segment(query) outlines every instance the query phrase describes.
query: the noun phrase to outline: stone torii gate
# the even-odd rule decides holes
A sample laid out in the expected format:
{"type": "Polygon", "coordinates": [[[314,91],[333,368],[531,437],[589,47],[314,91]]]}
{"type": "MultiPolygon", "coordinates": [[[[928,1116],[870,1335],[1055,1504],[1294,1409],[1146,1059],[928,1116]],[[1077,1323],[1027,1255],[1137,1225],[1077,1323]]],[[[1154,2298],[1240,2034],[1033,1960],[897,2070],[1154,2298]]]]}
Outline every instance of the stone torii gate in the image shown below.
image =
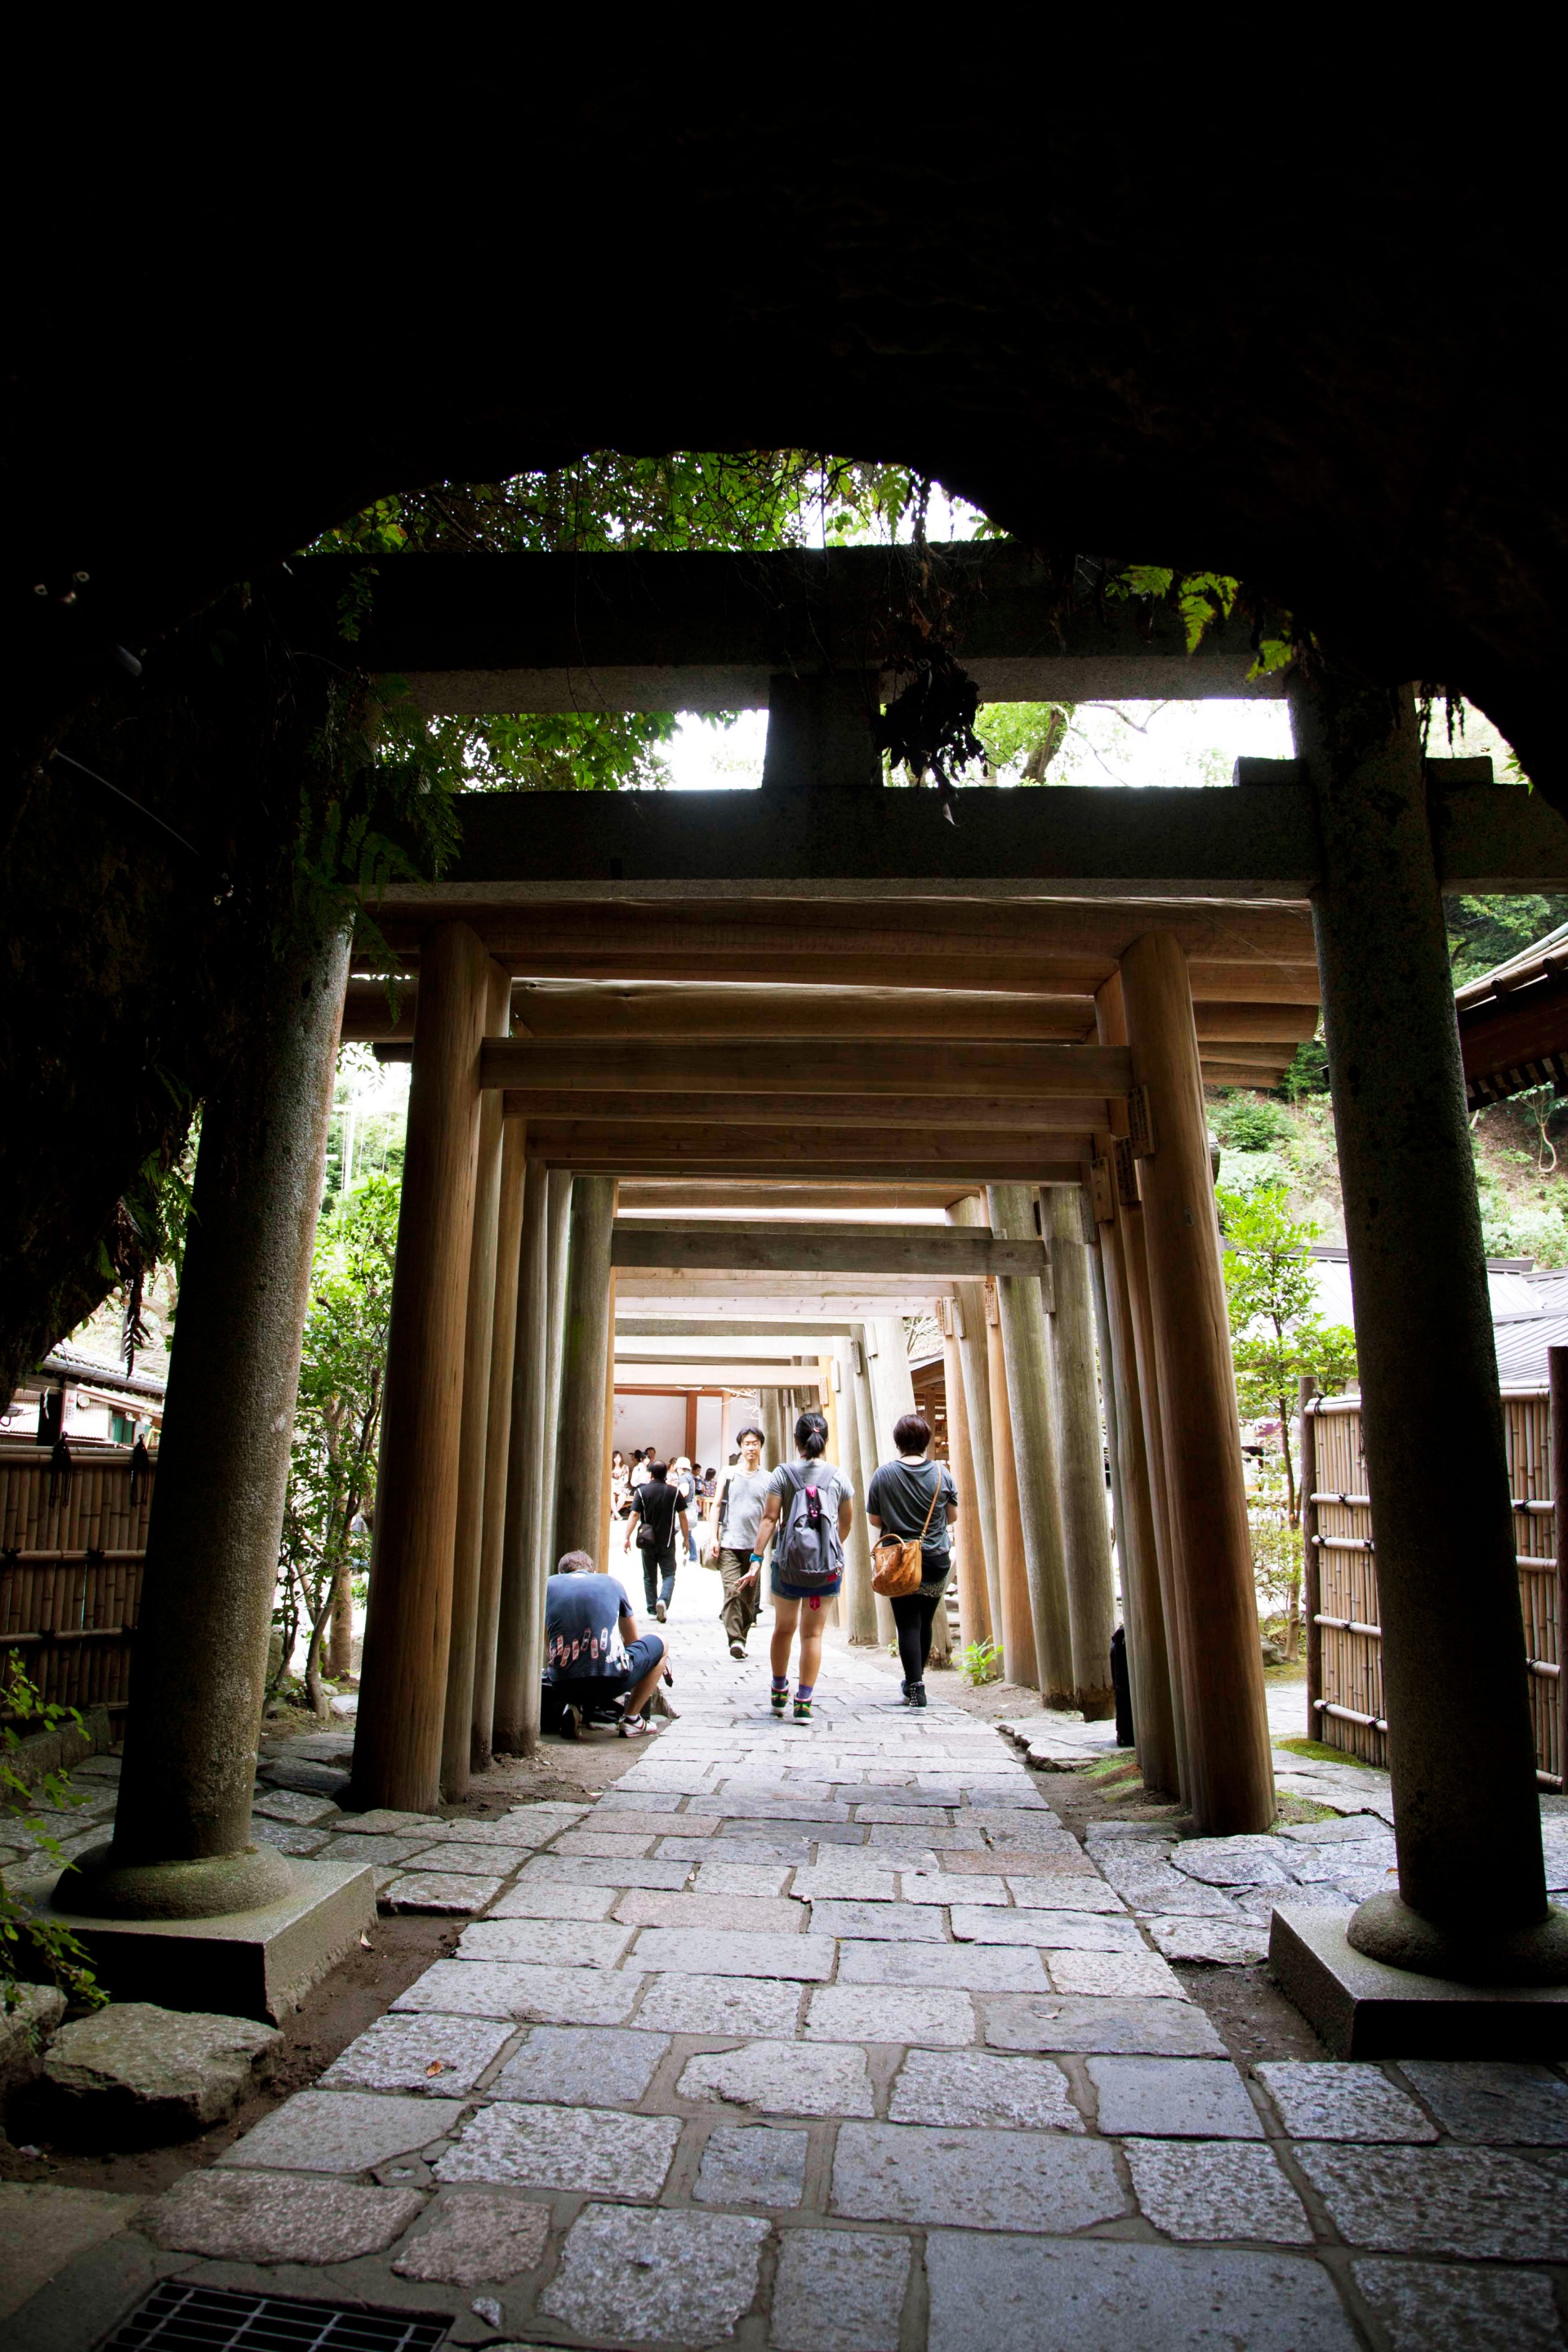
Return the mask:
{"type": "MultiPolygon", "coordinates": [[[[928,793],[884,790],[866,720],[883,689],[867,616],[889,595],[885,550],[825,558],[413,558],[383,567],[363,658],[403,674],[427,710],[769,707],[764,784],[756,794],[472,795],[461,856],[438,885],[390,887],[377,921],[411,978],[413,1078],[355,1786],[362,1801],[423,1809],[460,1775],[493,1626],[514,1717],[538,1672],[532,1600],[552,1508],[557,1536],[595,1532],[615,1288],[616,1187],[711,1186],[752,1202],[771,1188],[942,1189],[961,1223],[985,1215],[994,1248],[1019,1238],[1033,1186],[1089,1192],[1123,1501],[1129,1627],[1151,1780],[1179,1790],[1205,1830],[1264,1829],[1273,1811],[1249,1553],[1202,1100],[1203,1082],[1270,1083],[1324,1004],[1360,1333],[1369,1480],[1377,1523],[1402,1894],[1363,1906],[1352,1939],[1367,1953],[1463,1977],[1556,1982],[1568,1968],[1544,1893],[1495,1372],[1441,913],[1441,892],[1561,887],[1568,875],[1568,828],[1533,796],[1492,786],[1487,762],[1424,761],[1413,701],[1319,677],[1291,684],[1299,759],[1240,762],[1233,791],[965,793],[951,826],[928,793]],[[649,1080],[627,1096],[606,1047],[631,1038],[724,1039],[743,1091],[649,1080]],[[1437,1515],[1457,1454],[1473,1465],[1463,1515],[1437,1515]],[[540,1483],[548,1431],[555,1435],[552,1492],[540,1483]]],[[[961,653],[985,692],[1024,698],[1252,692],[1239,634],[1222,628],[1188,661],[1166,614],[1142,638],[1127,614],[1059,614],[1019,551],[965,550],[943,559],[975,590],[961,653]]],[[[979,1381],[972,1276],[952,1282],[966,1402],[1010,1428],[1038,1644],[1049,1465],[1025,1433],[1042,1375],[1039,1277],[995,1276],[1000,1345],[979,1381]]],[[[298,625],[336,608],[341,566],[302,566],[298,625]]],[[[137,1686],[142,1722],[156,1721],[156,1667],[137,1686]]],[[[368,1026],[360,989],[344,1034],[368,1026]]]]}

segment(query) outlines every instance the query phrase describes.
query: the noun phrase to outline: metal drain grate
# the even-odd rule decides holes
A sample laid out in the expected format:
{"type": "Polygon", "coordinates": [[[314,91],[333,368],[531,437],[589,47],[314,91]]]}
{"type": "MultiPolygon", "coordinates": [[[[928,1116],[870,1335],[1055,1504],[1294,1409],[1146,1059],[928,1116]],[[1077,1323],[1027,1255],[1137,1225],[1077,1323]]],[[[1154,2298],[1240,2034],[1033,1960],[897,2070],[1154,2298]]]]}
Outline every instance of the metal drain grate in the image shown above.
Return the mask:
{"type": "Polygon", "coordinates": [[[447,2317],[368,2311],[298,2299],[214,2289],[175,2281],[161,2282],[110,2340],[104,2352],[435,2352],[447,2334],[447,2317]]]}

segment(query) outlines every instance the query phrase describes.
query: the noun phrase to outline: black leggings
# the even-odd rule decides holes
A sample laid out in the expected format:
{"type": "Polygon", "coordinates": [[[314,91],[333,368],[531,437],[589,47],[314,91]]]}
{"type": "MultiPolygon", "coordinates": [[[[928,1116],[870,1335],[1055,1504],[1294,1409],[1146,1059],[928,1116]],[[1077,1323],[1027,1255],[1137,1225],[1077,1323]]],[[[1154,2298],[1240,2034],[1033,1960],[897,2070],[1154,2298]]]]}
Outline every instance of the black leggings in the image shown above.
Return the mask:
{"type": "Polygon", "coordinates": [[[907,1684],[922,1682],[931,1646],[932,1624],[942,1596],[925,1596],[918,1591],[891,1598],[890,1605],[898,1634],[900,1661],[907,1684]]]}

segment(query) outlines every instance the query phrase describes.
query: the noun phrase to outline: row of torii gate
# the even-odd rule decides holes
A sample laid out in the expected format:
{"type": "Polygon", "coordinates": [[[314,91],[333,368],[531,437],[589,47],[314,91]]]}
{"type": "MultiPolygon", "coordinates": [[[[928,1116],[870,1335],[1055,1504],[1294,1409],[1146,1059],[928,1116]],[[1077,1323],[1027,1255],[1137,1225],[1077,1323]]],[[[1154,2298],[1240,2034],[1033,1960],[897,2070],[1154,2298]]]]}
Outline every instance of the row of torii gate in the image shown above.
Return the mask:
{"type": "MultiPolygon", "coordinates": [[[[1506,1467],[1440,894],[1568,886],[1568,827],[1530,794],[1494,786],[1487,761],[1426,760],[1413,692],[1300,674],[1290,684],[1297,759],[1241,762],[1232,791],[963,791],[951,824],[930,792],[886,789],[868,719],[898,682],[879,675],[879,618],[909,585],[887,550],[815,557],[406,558],[383,565],[359,660],[400,676],[429,711],[769,708],[763,789],[747,794],[474,794],[458,862],[437,883],[388,888],[375,917],[403,971],[413,1070],[353,1783],[356,1803],[426,1811],[494,1747],[527,1745],[537,1715],[542,1580],[554,1550],[604,1550],[614,1329],[742,1335],[806,1309],[834,1341],[915,1301],[937,1305],[967,1421],[990,1627],[1051,1699],[1096,1701],[1110,1624],[1093,1357],[1099,1322],[1141,1766],[1213,1833],[1267,1829],[1275,1806],[1203,1086],[1275,1082],[1324,1007],[1355,1297],[1404,1903],[1363,1913],[1364,1948],[1444,1965],[1568,1974],[1546,1905],[1506,1467]],[[779,1233],[769,1210],[856,1209],[870,1229],[779,1233]],[[949,1231],[897,1230],[900,1209],[944,1209],[949,1231]],[[748,1216],[716,1239],[697,1213],[721,1204],[748,1216]]],[[[939,551],[963,625],[961,656],[988,699],[1182,698],[1259,692],[1244,629],[1222,625],[1189,657],[1176,616],[1062,606],[1021,550],[939,551]]],[[[195,1807],[192,1779],[241,1785],[220,1725],[139,1657],[118,1839],[147,1857],[218,1856],[237,1796],[195,1807]]],[[[338,609],[344,582],[331,562],[300,568],[283,611],[303,640],[338,609]]],[[[386,1038],[395,1024],[379,982],[350,983],[341,1034],[386,1038]]],[[[177,1520],[180,1349],[176,1339],[159,1507],[177,1520]]],[[[260,1590],[264,1513],[234,1533],[234,1591],[260,1590]]],[[[325,1101],[342,997],[310,1034],[325,1101]]],[[[265,1655],[265,1613],[235,1633],[265,1655]]]]}

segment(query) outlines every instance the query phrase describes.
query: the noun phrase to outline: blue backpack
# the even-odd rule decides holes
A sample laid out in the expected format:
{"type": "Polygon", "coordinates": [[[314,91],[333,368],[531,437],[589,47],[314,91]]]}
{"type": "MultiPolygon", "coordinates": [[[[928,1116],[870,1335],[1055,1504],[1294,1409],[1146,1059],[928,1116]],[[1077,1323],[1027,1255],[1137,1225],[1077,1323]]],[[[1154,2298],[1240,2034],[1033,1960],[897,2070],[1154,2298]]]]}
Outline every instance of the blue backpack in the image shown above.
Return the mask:
{"type": "Polygon", "coordinates": [[[805,1482],[814,1476],[816,1465],[784,1466],[795,1486],[774,1552],[777,1571],[783,1582],[806,1591],[831,1583],[843,1575],[844,1557],[836,1512],[825,1511],[816,1484],[805,1482]]]}

